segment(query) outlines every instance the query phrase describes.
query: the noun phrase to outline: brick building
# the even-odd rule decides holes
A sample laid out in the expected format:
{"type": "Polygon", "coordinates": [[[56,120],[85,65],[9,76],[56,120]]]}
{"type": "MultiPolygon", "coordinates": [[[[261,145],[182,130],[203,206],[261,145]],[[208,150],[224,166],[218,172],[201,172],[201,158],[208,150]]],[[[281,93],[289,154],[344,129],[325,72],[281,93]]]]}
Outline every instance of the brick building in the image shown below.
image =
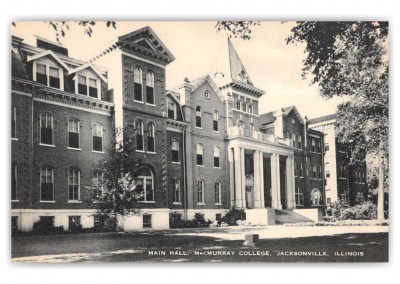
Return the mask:
{"type": "Polygon", "coordinates": [[[12,48],[12,190],[12,210],[13,222],[21,230],[31,230],[33,222],[41,218],[53,218],[56,226],[63,225],[66,230],[78,222],[84,227],[93,227],[96,204],[87,202],[91,198],[82,188],[92,183],[93,166],[101,159],[117,128],[123,128],[124,132],[135,136],[136,157],[144,162],[137,181],[145,194],[141,202],[142,214],[124,218],[124,230],[133,230],[148,227],[161,229],[169,227],[169,212],[181,212],[185,218],[192,218],[197,211],[210,220],[220,219],[230,208],[246,208],[247,218],[255,223],[268,224],[275,209],[286,209],[304,212],[322,207],[324,203],[323,166],[323,134],[308,127],[309,123],[303,119],[294,106],[263,114],[259,113],[259,99],[266,93],[254,85],[232,43],[228,40],[227,49],[215,73],[192,80],[185,79],[177,88],[166,90],[165,74],[166,66],[175,59],[172,54],[149,26],[118,38],[88,62],[82,62],[68,57],[68,50],[61,46],[38,38],[36,47],[24,44],[22,39],[13,37],[12,48]]]}
{"type": "Polygon", "coordinates": [[[325,169],[325,176],[326,184],[325,188],[327,204],[341,200],[346,200],[352,205],[358,204],[364,202],[368,196],[368,189],[366,177],[366,166],[365,162],[358,161],[350,165],[349,150],[344,144],[339,142],[335,131],[336,119],[336,114],[332,114],[308,120],[311,128],[324,133],[325,141],[324,147],[325,155],[324,165],[325,169]]]}

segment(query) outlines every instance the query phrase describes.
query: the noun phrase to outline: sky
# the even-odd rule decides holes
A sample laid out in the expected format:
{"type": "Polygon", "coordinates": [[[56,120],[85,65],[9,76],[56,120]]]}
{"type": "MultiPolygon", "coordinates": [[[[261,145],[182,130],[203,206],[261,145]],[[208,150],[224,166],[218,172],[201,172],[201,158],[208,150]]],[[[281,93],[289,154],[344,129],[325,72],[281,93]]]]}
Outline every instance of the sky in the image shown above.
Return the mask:
{"type": "MultiPolygon", "coordinates": [[[[337,105],[342,99],[325,99],[320,96],[317,85],[310,85],[310,79],[303,80],[301,76],[302,62],[306,56],[304,44],[292,45],[287,45],[285,39],[289,34],[295,22],[261,22],[260,26],[253,27],[251,40],[232,39],[233,44],[243,63],[254,85],[267,93],[260,99],[260,113],[276,110],[286,106],[295,105],[303,117],[313,118],[334,113],[337,105]]],[[[97,22],[91,37],[85,35],[81,27],[71,24],[65,38],[61,38],[62,45],[68,48],[70,56],[82,60],[87,60],[102,51],[108,44],[119,36],[149,25],[177,59],[166,67],[166,88],[170,89],[182,83],[185,77],[191,80],[204,75],[212,73],[222,56],[226,56],[227,34],[223,31],[217,32],[215,21],[194,21],[170,22],[166,21],[140,22],[124,21],[126,22],[117,22],[116,28],[107,28],[105,22],[97,22]]],[[[12,35],[23,38],[25,43],[35,45],[36,35],[56,42],[56,35],[53,29],[46,23],[39,21],[37,22],[17,22],[15,27],[12,27],[12,35]]]]}

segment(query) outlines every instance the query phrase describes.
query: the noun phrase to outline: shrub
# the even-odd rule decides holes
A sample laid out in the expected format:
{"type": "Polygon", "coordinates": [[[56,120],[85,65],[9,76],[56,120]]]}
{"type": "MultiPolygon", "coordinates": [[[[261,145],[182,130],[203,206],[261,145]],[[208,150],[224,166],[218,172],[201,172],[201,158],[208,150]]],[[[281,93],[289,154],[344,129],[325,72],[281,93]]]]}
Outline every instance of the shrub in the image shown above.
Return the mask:
{"type": "Polygon", "coordinates": [[[369,201],[363,203],[355,206],[351,207],[344,201],[340,201],[332,204],[330,210],[327,211],[327,215],[324,218],[324,220],[330,222],[334,222],[342,220],[372,220],[376,219],[376,205],[369,201]]]}
{"type": "Polygon", "coordinates": [[[184,221],[182,219],[182,215],[180,213],[176,212],[171,212],[169,215],[169,222],[170,228],[182,228],[183,226],[184,221]]]}
{"type": "Polygon", "coordinates": [[[240,209],[231,209],[230,211],[225,214],[225,216],[220,220],[225,223],[226,223],[230,226],[236,226],[238,220],[242,220],[242,221],[246,219],[246,215],[244,210],[240,209]]]}
{"type": "Polygon", "coordinates": [[[54,224],[54,220],[51,218],[40,218],[40,220],[36,221],[33,225],[33,226],[32,230],[33,234],[46,235],[56,234],[60,234],[64,232],[64,227],[62,226],[55,227],[54,224]]]}
{"type": "Polygon", "coordinates": [[[195,213],[194,219],[190,220],[183,220],[181,214],[177,212],[171,212],[169,216],[169,220],[170,228],[192,228],[209,227],[212,222],[209,220],[206,221],[204,218],[204,214],[199,213],[195,213]]]}

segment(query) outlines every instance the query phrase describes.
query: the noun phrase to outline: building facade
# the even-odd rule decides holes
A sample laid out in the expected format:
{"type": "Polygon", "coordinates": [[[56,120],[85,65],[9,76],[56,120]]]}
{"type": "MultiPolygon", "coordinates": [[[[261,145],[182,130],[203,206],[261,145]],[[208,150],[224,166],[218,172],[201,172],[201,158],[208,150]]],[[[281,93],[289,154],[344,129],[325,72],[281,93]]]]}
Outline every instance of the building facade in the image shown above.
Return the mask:
{"type": "Polygon", "coordinates": [[[319,209],[324,206],[323,159],[324,136],[321,132],[310,128],[294,106],[260,115],[259,100],[266,93],[254,85],[232,43],[228,40],[224,63],[215,73],[192,80],[186,78],[180,86],[166,91],[165,72],[166,66],[175,59],[173,55],[149,26],[120,37],[86,63],[68,57],[68,51],[62,46],[39,39],[36,47],[25,45],[21,39],[13,38],[12,60],[12,141],[12,215],[18,229],[30,230],[34,222],[41,218],[53,218],[55,225],[69,228],[78,222],[84,227],[94,227],[96,206],[82,188],[92,183],[94,165],[102,158],[117,129],[134,136],[136,152],[134,159],[140,159],[143,165],[137,178],[138,186],[144,193],[141,201],[142,214],[129,216],[121,220],[125,230],[136,230],[148,227],[160,229],[169,228],[169,212],[179,212],[188,220],[198,212],[204,214],[206,219],[218,220],[231,208],[245,209],[247,217],[253,223],[268,224],[271,210],[319,209]]]}
{"type": "Polygon", "coordinates": [[[325,169],[325,181],[326,205],[341,200],[345,200],[351,205],[363,203],[368,197],[367,174],[365,161],[357,161],[350,165],[349,151],[348,147],[342,143],[339,142],[336,134],[336,114],[333,114],[316,118],[309,120],[310,128],[323,132],[325,141],[324,147],[325,155],[324,165],[325,169]]]}

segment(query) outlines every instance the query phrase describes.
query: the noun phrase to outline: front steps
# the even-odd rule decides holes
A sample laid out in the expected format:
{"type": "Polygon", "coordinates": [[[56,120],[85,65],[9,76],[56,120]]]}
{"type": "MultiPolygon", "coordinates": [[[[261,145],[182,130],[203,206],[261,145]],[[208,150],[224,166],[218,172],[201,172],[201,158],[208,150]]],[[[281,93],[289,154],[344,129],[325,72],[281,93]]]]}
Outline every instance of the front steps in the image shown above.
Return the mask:
{"type": "Polygon", "coordinates": [[[291,210],[285,210],[275,209],[275,224],[277,225],[281,225],[291,223],[298,223],[309,222],[313,222],[312,220],[299,214],[294,212],[291,210]]]}

